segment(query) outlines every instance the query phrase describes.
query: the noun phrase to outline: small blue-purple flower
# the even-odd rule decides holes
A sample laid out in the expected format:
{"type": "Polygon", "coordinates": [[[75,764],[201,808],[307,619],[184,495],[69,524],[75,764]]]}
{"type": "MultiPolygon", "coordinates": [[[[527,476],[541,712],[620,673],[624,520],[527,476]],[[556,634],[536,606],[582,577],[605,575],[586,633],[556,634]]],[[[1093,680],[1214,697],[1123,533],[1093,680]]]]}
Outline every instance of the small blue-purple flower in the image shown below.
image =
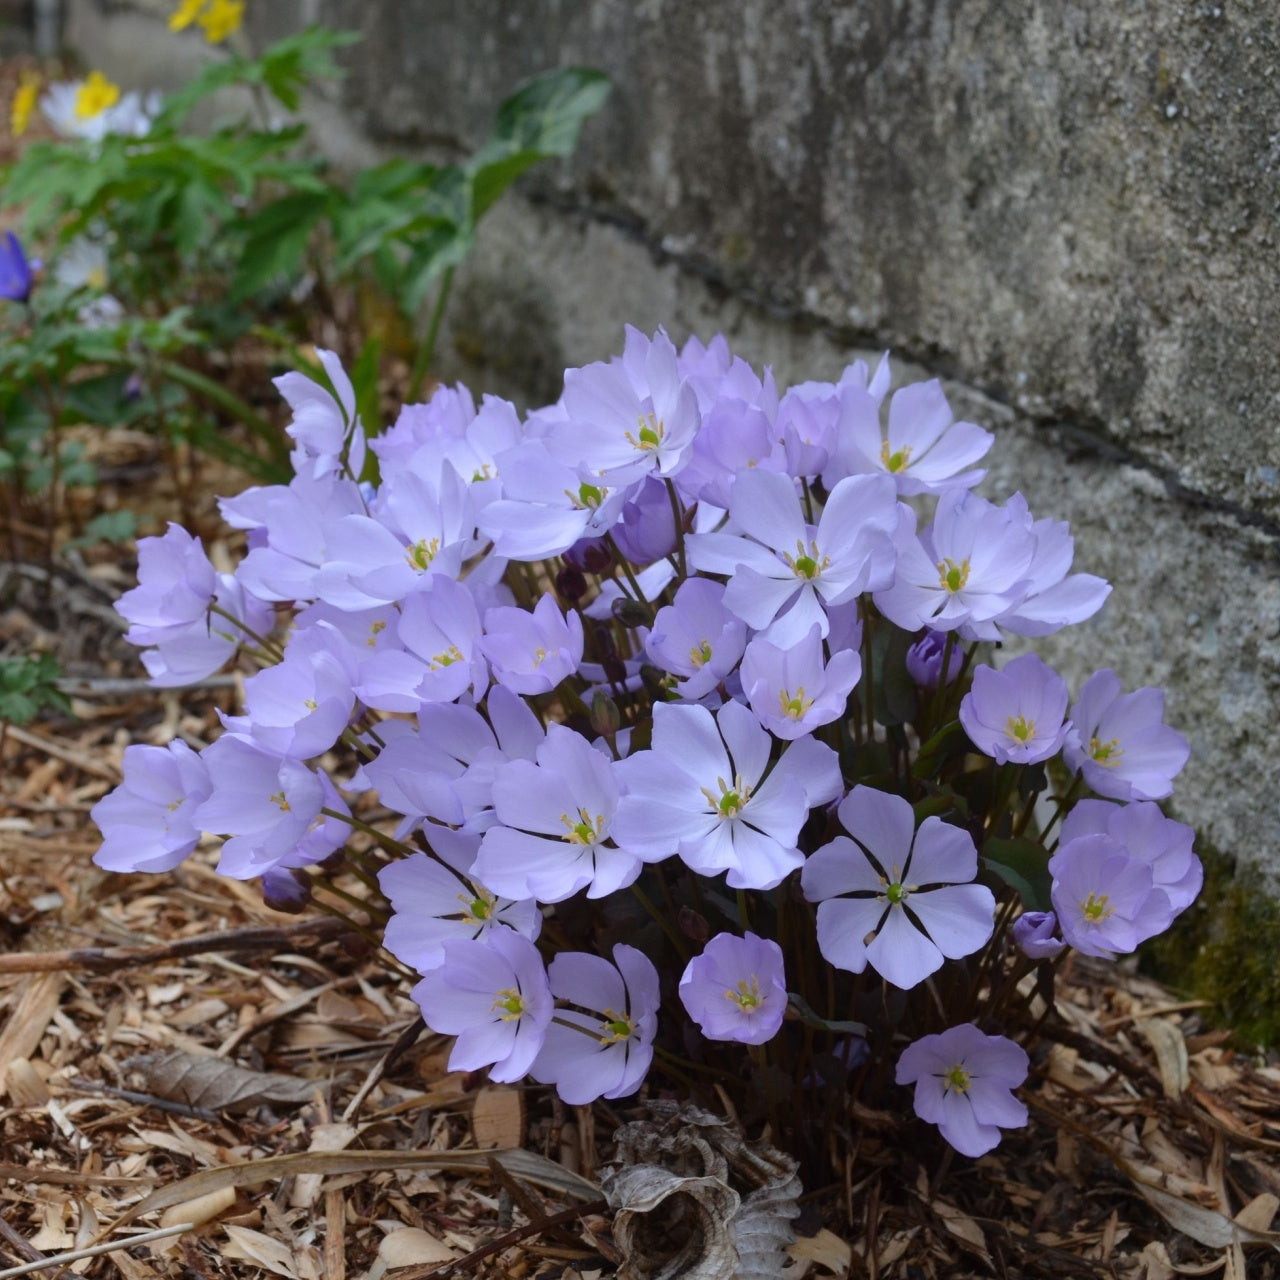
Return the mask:
{"type": "Polygon", "coordinates": [[[1061,749],[1070,725],[1064,721],[1069,696],[1066,682],[1037,656],[1029,653],[1009,662],[1001,672],[982,664],[975,669],[971,691],[960,701],[959,718],[974,746],[1000,764],[1029,764],[1049,759],[1061,749]]]}
{"type": "Polygon", "coordinates": [[[584,633],[580,615],[575,611],[563,614],[551,593],[543,596],[531,612],[512,605],[487,609],[484,618],[485,635],[479,640],[479,648],[491,665],[494,681],[522,696],[549,692],[565,678],[578,670],[584,651],[584,633]]]}
{"type": "Polygon", "coordinates": [[[780,1027],[788,1004],[782,951],[777,943],[747,932],[743,937],[722,933],[709,940],[701,954],[690,960],[679,982],[679,996],[686,1010],[708,1039],[760,1045],[773,1037],[780,1027]]]}
{"type": "Polygon", "coordinates": [[[971,1024],[962,1024],[915,1041],[899,1057],[895,1078],[899,1085],[915,1084],[914,1106],[921,1119],[936,1125],[947,1142],[960,1153],[975,1158],[993,1149],[1001,1139],[1000,1129],[1020,1127],[1027,1123],[1027,1108],[1012,1092],[1025,1081],[1029,1065],[1027,1053],[1007,1037],[987,1035],[971,1024]]]}
{"type": "Polygon", "coordinates": [[[1011,932],[1015,943],[1026,957],[1035,960],[1050,959],[1062,952],[1067,944],[1056,936],[1057,918],[1052,911],[1029,911],[1023,913],[1012,925],[1011,932]]]}
{"type": "Polygon", "coordinates": [[[1163,723],[1164,691],[1147,686],[1123,695],[1120,677],[1111,669],[1103,669],[1088,678],[1071,710],[1072,730],[1065,741],[1064,758],[1070,769],[1082,773],[1085,782],[1098,794],[1122,801],[1163,799],[1172,793],[1172,778],[1183,768],[1191,752],[1187,741],[1180,733],[1163,723]]]}
{"type": "Polygon", "coordinates": [[[0,239],[0,298],[25,303],[29,298],[33,284],[33,270],[41,266],[38,261],[29,260],[16,234],[10,229],[0,239]]]}
{"type": "Polygon", "coordinates": [[[957,678],[963,665],[964,657],[962,648],[958,643],[952,642],[950,657],[947,656],[947,633],[926,628],[925,634],[908,648],[905,659],[906,670],[915,683],[923,688],[936,689],[941,679],[948,685],[957,678]],[[945,674],[943,670],[944,658],[946,662],[945,674]]]}
{"type": "Polygon", "coordinates": [[[723,606],[724,586],[710,579],[690,577],[678,588],[672,604],[659,610],[645,645],[647,655],[655,664],[678,678],[676,690],[685,701],[698,701],[710,694],[736,667],[743,653],[746,640],[746,625],[723,606]]]}

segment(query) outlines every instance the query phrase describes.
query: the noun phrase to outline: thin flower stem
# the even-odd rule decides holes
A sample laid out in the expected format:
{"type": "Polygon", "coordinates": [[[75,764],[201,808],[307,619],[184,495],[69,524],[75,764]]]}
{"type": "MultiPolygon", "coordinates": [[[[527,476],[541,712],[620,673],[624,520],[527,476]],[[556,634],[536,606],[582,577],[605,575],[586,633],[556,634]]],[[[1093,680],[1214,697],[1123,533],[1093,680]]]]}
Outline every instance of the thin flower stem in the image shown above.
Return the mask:
{"type": "Polygon", "coordinates": [[[668,920],[661,914],[648,896],[637,883],[633,883],[630,887],[633,894],[645,910],[663,931],[682,960],[687,963],[689,959],[689,952],[683,941],[668,920]]]}
{"type": "Polygon", "coordinates": [[[671,505],[677,542],[676,549],[678,561],[677,571],[682,580],[688,577],[685,543],[684,522],[684,512],[674,482],[668,477],[664,482],[667,489],[671,505]]]}
{"type": "Polygon", "coordinates": [[[431,365],[443,316],[451,291],[454,273],[454,267],[447,267],[442,275],[427,333],[416,355],[410,376],[406,397],[406,402],[415,402],[419,396],[425,376],[431,365]]]}
{"type": "Polygon", "coordinates": [[[257,644],[264,654],[270,656],[277,662],[283,660],[283,650],[272,641],[260,635],[249,627],[237,617],[226,610],[215,602],[210,602],[208,609],[209,613],[218,615],[230,622],[257,644]]]}
{"type": "Polygon", "coordinates": [[[323,815],[346,823],[356,830],[368,835],[374,839],[384,848],[402,857],[410,855],[415,850],[365,822],[350,815],[325,807],[320,810],[323,815]]]}
{"type": "Polygon", "coordinates": [[[648,601],[627,558],[622,554],[611,533],[605,533],[604,539],[632,590],[634,599],[641,604],[647,604],[648,601]]]}

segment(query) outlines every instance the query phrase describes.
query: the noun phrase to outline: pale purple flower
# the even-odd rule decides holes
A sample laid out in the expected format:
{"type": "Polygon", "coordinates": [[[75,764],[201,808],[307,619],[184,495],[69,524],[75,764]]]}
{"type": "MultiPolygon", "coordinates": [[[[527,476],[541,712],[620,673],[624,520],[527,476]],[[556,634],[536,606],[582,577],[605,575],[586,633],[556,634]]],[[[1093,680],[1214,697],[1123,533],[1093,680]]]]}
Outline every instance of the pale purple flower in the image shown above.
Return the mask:
{"type": "Polygon", "coordinates": [[[730,508],[732,532],[696,534],[685,539],[689,566],[703,572],[729,576],[724,605],[775,644],[786,647],[803,637],[816,622],[823,637],[830,627],[823,607],[842,604],[865,591],[874,591],[891,583],[894,569],[892,535],[900,518],[893,483],[888,477],[857,476],[841,481],[831,492],[816,525],[807,522],[793,478],[776,473],[750,469],[739,474],[734,486],[730,508]]]}
{"type": "Polygon", "coordinates": [[[546,1033],[544,1046],[528,1071],[538,1082],[554,1084],[560,1097],[571,1105],[585,1105],[601,1097],[613,1099],[629,1096],[639,1088],[652,1061],[660,996],[657,970],[642,952],[624,943],[613,947],[613,963],[589,953],[562,952],[552,961],[548,971],[552,994],[562,1003],[546,1033]]]}
{"type": "Polygon", "coordinates": [[[414,712],[427,702],[452,702],[468,692],[478,700],[488,687],[488,667],[478,645],[481,632],[480,614],[467,586],[443,575],[432,575],[428,589],[410,594],[401,606],[396,628],[399,648],[384,647],[362,663],[357,692],[364,703],[379,710],[414,712]]]}
{"type": "Polygon", "coordinates": [[[645,651],[654,664],[677,677],[676,691],[685,701],[698,701],[713,691],[736,667],[743,653],[746,639],[746,625],[723,606],[724,586],[710,579],[691,577],[679,586],[672,604],[657,611],[652,629],[645,642],[645,651]]]}
{"type": "Polygon", "coordinates": [[[661,328],[651,340],[628,325],[623,357],[566,371],[562,404],[566,420],[552,427],[546,441],[551,453],[567,465],[602,478],[610,485],[626,485],[648,474],[673,475],[682,465],[701,421],[696,394],[680,375],[675,348],[661,328]]]}
{"type": "Polygon", "coordinates": [[[495,464],[503,479],[503,497],[487,504],[477,515],[478,528],[493,541],[495,555],[521,561],[541,560],[565,552],[580,540],[608,533],[618,519],[630,489],[552,456],[544,439],[533,438],[497,454],[495,464]]]}
{"type": "Polygon", "coordinates": [[[1063,822],[1060,840],[1063,845],[1082,835],[1105,834],[1120,842],[1130,856],[1148,864],[1151,868],[1154,886],[1165,893],[1174,912],[1179,913],[1191,904],[1199,894],[1203,881],[1203,867],[1193,848],[1195,834],[1192,828],[1165,816],[1155,802],[1141,801],[1123,805],[1097,800],[1082,800],[1077,803],[1063,822]]]}
{"type": "Polygon", "coordinates": [[[912,807],[905,798],[857,785],[841,803],[837,813],[846,832],[812,854],[803,867],[802,884],[806,900],[818,903],[817,932],[820,952],[835,966],[859,974],[869,964],[886,980],[903,989],[911,989],[941,967],[944,961],[973,954],[989,940],[994,926],[995,897],[987,887],[972,882],[978,871],[977,849],[968,833],[931,815],[916,830],[912,807]]]}
{"type": "Polygon", "coordinates": [[[905,631],[914,632],[926,627],[939,632],[964,627],[967,638],[997,640],[1000,632],[992,621],[1024,599],[1030,587],[1029,573],[1036,545],[1030,529],[1014,511],[995,506],[965,489],[949,489],[939,498],[933,523],[917,537],[912,513],[905,508],[894,539],[897,556],[897,573],[892,585],[874,592],[874,601],[882,613],[905,631]]]}
{"type": "Polygon", "coordinates": [[[830,747],[809,736],[790,743],[770,770],[772,740],[745,705],[728,701],[715,716],[702,706],[659,704],[653,710],[652,749],[635,753],[617,765],[626,789],[614,820],[613,832],[618,842],[641,858],[660,858],[676,852],[692,870],[711,877],[727,871],[730,887],[770,889],[805,861],[796,841],[811,808],[832,801],[841,789],[837,758],[830,747]]]}
{"type": "Polygon", "coordinates": [[[856,650],[843,649],[833,653],[829,662],[824,662],[823,645],[816,623],[805,637],[785,649],[758,636],[747,645],[739,672],[744,692],[761,725],[782,740],[793,740],[841,717],[846,709],[848,697],[862,675],[861,657],[856,650]]]}
{"type": "Polygon", "coordinates": [[[651,475],[626,491],[628,495],[612,533],[618,548],[624,557],[636,565],[647,565],[672,552],[676,544],[675,518],[669,491],[663,481],[651,475]]]}
{"type": "Polygon", "coordinates": [[[444,963],[444,943],[452,938],[483,939],[492,929],[511,928],[533,941],[538,937],[543,920],[534,900],[518,901],[498,896],[467,872],[418,852],[382,868],[377,878],[394,911],[384,932],[383,944],[389,952],[424,975],[444,963]]]}
{"type": "Polygon", "coordinates": [[[958,716],[973,745],[1000,764],[1029,764],[1049,759],[1061,749],[1070,726],[1064,719],[1069,695],[1065,681],[1036,655],[1029,653],[1011,661],[1000,672],[983,664],[975,668],[971,690],[962,698],[958,716]]]}
{"type": "Polygon", "coordinates": [[[330,636],[337,637],[329,623],[319,623],[293,634],[282,661],[259,671],[244,683],[244,717],[223,716],[224,726],[248,736],[271,753],[301,759],[319,756],[335,744],[350,721],[356,704],[349,670],[332,650],[330,636]]]}
{"type": "Polygon", "coordinates": [[[329,557],[317,579],[319,597],[341,608],[364,609],[406,598],[411,592],[427,588],[435,574],[459,578],[464,560],[480,549],[475,540],[475,517],[469,486],[453,467],[419,454],[380,489],[369,515],[353,514],[338,522],[329,557]]]}
{"type": "Polygon", "coordinates": [[[204,760],[184,742],[175,738],[165,747],[131,744],[123,753],[123,782],[94,805],[90,815],[103,834],[103,841],[92,860],[106,870],[125,872],[159,872],[171,870],[190,855],[200,841],[202,830],[193,815],[210,793],[212,786],[204,760]]]}
{"type": "Polygon", "coordinates": [[[505,1084],[520,1080],[529,1070],[542,1045],[555,1009],[542,961],[534,944],[521,934],[506,928],[489,931],[483,940],[449,939],[443,943],[444,961],[413,988],[411,993],[431,1030],[458,1037],[447,1062],[450,1071],[473,1071],[489,1065],[491,1079],[505,1084]]]}
{"type": "Polygon", "coordinates": [[[336,396],[327,387],[298,372],[288,372],[272,381],[294,413],[286,432],[298,444],[291,457],[295,471],[318,477],[345,469],[352,478],[359,480],[365,457],[364,432],[356,412],[354,389],[336,353],[316,347],[316,354],[336,396]]]}
{"type": "Polygon", "coordinates": [[[768,407],[731,398],[719,400],[706,411],[687,464],[677,479],[677,486],[692,500],[704,506],[728,509],[736,477],[746,470],[786,471],[786,456],[776,435],[773,412],[768,407]]]}
{"type": "Polygon", "coordinates": [[[1110,594],[1111,588],[1105,580],[1090,574],[1067,574],[1072,562],[1074,545],[1067,523],[1049,519],[1033,520],[1023,496],[1015,493],[1008,501],[1007,509],[1030,533],[1034,541],[1032,560],[1025,574],[1027,584],[1025,596],[995,620],[998,627],[1026,636],[1037,637],[1052,634],[1066,626],[1086,620],[1097,612],[1110,594]]]}
{"type": "MultiPolygon", "coordinates": [[[[345,517],[365,511],[365,504],[357,483],[332,473],[317,479],[299,474],[286,486],[272,486],[251,490],[236,499],[219,503],[223,515],[233,527],[249,529],[255,534],[252,548],[236,570],[236,578],[259,599],[271,601],[312,601],[321,597],[321,582],[337,550],[343,543],[345,517]]],[[[366,608],[371,601],[354,604],[335,600],[339,607],[366,608]]]]}
{"type": "Polygon", "coordinates": [[[1097,794],[1120,800],[1159,800],[1172,793],[1172,778],[1183,768],[1191,752],[1187,741],[1180,733],[1163,723],[1164,691],[1147,686],[1123,695],[1120,678],[1112,669],[1101,669],[1087,680],[1070,712],[1073,728],[1066,741],[1063,758],[1072,770],[1083,773],[1084,780],[1097,794]]]}
{"type": "Polygon", "coordinates": [[[1060,845],[1047,866],[1052,876],[1051,898],[1065,942],[1088,956],[1108,957],[1133,951],[1140,943],[1166,930],[1176,914],[1165,891],[1155,887],[1152,864],[1132,856],[1118,840],[1107,834],[1085,834],[1060,845]]]}
{"type": "Polygon", "coordinates": [[[318,862],[343,845],[351,831],[348,822],[321,813],[325,808],[344,815],[347,809],[326,773],[311,770],[300,761],[275,755],[233,733],[226,733],[202,753],[210,778],[210,793],[192,816],[204,830],[228,836],[222,848],[218,871],[235,879],[251,879],[278,865],[295,866],[318,862]]]}
{"type": "Polygon", "coordinates": [[[950,684],[957,678],[963,665],[964,655],[962,647],[956,642],[952,643],[950,656],[946,657],[948,633],[928,629],[921,638],[913,643],[907,650],[905,661],[907,671],[915,683],[923,688],[934,689],[944,677],[943,668],[944,656],[946,661],[945,683],[950,684]]]}
{"type": "Polygon", "coordinates": [[[438,446],[442,452],[453,442],[461,438],[476,415],[474,400],[468,388],[459,382],[455,387],[438,386],[427,402],[403,406],[395,423],[384,432],[369,441],[369,446],[379,460],[383,477],[388,478],[407,463],[424,446],[438,446]]]}
{"type": "Polygon", "coordinates": [[[552,723],[533,761],[514,760],[497,769],[493,781],[493,800],[496,822],[484,835],[474,870],[489,887],[512,898],[535,898],[544,902],[559,902],[585,889],[589,898],[603,897],[631,884],[640,873],[642,861],[623,841],[616,841],[612,828],[620,793],[612,761],[570,728],[552,723]]]}
{"type": "Polygon", "coordinates": [[[948,488],[971,488],[984,478],[984,470],[966,470],[987,453],[994,437],[976,424],[955,420],[938,379],[900,387],[890,398],[886,429],[881,428],[880,400],[870,391],[851,386],[843,389],[835,459],[823,478],[829,484],[849,474],[887,473],[895,479],[900,495],[937,494],[948,488]]]}
{"type": "Polygon", "coordinates": [[[1015,921],[1010,929],[1015,943],[1027,958],[1038,960],[1053,958],[1065,949],[1066,943],[1056,936],[1057,918],[1053,911],[1025,911],[1015,921]]]}
{"type": "Polygon", "coordinates": [[[272,629],[271,611],[259,600],[248,594],[232,576],[217,573],[204,551],[200,541],[172,522],[163,536],[140,539],[138,546],[138,586],[122,595],[115,609],[131,624],[125,639],[148,650],[141,657],[156,686],[167,687],[187,684],[211,674],[225,664],[248,637],[245,628],[260,635],[272,629]]]}
{"type": "Polygon", "coordinates": [[[1024,1049],[1004,1036],[988,1036],[971,1024],[962,1024],[912,1042],[898,1059],[895,1076],[898,1085],[915,1084],[914,1106],[918,1117],[936,1126],[949,1144],[963,1155],[978,1157],[993,1149],[1001,1139],[1000,1129],[1025,1126],[1028,1118],[1027,1108],[1013,1093],[1026,1079],[1030,1061],[1024,1049]]]}
{"type": "Polygon", "coordinates": [[[581,618],[575,610],[563,615],[553,595],[546,593],[531,612],[517,607],[500,607],[487,610],[484,617],[484,635],[479,642],[480,649],[491,665],[493,680],[522,695],[548,692],[579,668],[584,653],[584,636],[581,618]]]}
{"type": "Polygon", "coordinates": [[[742,937],[721,932],[704,945],[702,953],[689,961],[679,982],[679,996],[686,1010],[708,1039],[759,1045],[772,1038],[781,1026],[788,1002],[782,951],[778,944],[749,932],[742,937]]]}

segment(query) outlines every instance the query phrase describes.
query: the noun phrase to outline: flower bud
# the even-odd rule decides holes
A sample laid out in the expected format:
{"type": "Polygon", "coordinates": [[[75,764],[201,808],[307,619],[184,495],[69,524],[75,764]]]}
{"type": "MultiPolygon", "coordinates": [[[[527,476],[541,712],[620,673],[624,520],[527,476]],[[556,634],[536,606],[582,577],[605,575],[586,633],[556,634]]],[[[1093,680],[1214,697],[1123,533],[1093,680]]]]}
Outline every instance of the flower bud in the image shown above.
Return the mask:
{"type": "Polygon", "coordinates": [[[612,562],[612,556],[608,547],[601,538],[585,538],[580,540],[563,553],[563,558],[566,564],[583,571],[599,574],[609,567],[612,562]]]}
{"type": "Polygon", "coordinates": [[[575,604],[585,596],[588,584],[584,574],[578,569],[569,564],[560,569],[555,578],[555,589],[560,598],[570,604],[575,604]]]}
{"type": "Polygon", "coordinates": [[[629,597],[624,596],[614,600],[612,607],[612,614],[624,627],[631,628],[652,625],[652,613],[644,604],[629,597]]]}
{"type": "Polygon", "coordinates": [[[599,735],[612,740],[621,726],[621,715],[615,702],[602,689],[597,689],[592,696],[590,711],[590,721],[592,730],[599,735]]]}

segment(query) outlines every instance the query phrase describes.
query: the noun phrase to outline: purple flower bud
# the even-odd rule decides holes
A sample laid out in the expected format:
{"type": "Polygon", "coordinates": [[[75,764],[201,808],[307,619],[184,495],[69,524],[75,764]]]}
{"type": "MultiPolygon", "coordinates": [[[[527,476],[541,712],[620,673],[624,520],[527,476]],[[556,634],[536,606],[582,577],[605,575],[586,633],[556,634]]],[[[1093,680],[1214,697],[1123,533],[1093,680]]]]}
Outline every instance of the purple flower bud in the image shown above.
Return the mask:
{"type": "Polygon", "coordinates": [[[0,298],[26,303],[33,285],[32,267],[40,265],[28,260],[19,239],[13,231],[9,229],[0,240],[0,298]]]}
{"type": "MultiPolygon", "coordinates": [[[[908,673],[919,686],[931,689],[936,688],[943,675],[942,667],[947,638],[945,633],[927,629],[924,636],[910,646],[907,652],[905,662],[908,673]]],[[[951,654],[947,661],[945,683],[951,684],[959,674],[963,660],[961,645],[953,643],[951,654]]]]}
{"type": "Polygon", "coordinates": [[[567,564],[582,571],[597,574],[602,573],[612,562],[612,555],[602,537],[586,537],[579,540],[561,554],[567,564]]]}
{"type": "Polygon", "coordinates": [[[1024,955],[1033,960],[1050,959],[1057,955],[1064,949],[1066,944],[1055,936],[1057,921],[1056,915],[1052,912],[1033,911],[1023,913],[1012,925],[1012,934],[1015,942],[1024,955]]]}

